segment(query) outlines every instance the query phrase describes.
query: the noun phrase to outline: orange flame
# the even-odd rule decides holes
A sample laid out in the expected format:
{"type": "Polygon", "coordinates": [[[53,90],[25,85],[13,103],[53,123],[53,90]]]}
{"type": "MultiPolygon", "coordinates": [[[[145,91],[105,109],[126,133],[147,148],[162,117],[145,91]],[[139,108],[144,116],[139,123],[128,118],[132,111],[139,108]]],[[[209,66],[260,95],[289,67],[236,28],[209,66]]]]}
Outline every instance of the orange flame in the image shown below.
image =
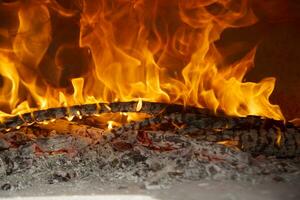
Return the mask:
{"type": "Polygon", "coordinates": [[[255,54],[255,49],[247,54],[242,60],[230,65],[222,64],[222,56],[218,51],[214,44],[226,28],[248,26],[254,24],[257,20],[250,8],[248,0],[172,0],[83,0],[73,1],[67,9],[54,0],[29,0],[24,2],[0,4],[0,10],[14,11],[18,14],[17,33],[8,37],[8,30],[0,28],[0,36],[11,42],[12,46],[4,46],[0,44],[0,71],[1,77],[0,102],[1,116],[14,115],[38,109],[103,101],[107,102],[116,101],[138,101],[137,112],[141,109],[142,101],[166,102],[210,108],[215,111],[222,110],[229,115],[239,116],[256,115],[277,119],[284,119],[279,107],[270,103],[269,98],[274,88],[275,78],[267,78],[258,83],[242,81],[246,73],[252,67],[255,54]],[[68,38],[57,39],[61,32],[65,31],[63,26],[56,28],[60,21],[77,21],[78,29],[69,32],[78,32],[77,41],[68,42],[68,38]],[[80,52],[88,49],[83,59],[78,56],[69,57],[63,56],[65,51],[80,52]],[[71,67],[65,64],[65,59],[72,63],[71,67]],[[84,59],[89,60],[82,67],[81,63],[84,59]]]}

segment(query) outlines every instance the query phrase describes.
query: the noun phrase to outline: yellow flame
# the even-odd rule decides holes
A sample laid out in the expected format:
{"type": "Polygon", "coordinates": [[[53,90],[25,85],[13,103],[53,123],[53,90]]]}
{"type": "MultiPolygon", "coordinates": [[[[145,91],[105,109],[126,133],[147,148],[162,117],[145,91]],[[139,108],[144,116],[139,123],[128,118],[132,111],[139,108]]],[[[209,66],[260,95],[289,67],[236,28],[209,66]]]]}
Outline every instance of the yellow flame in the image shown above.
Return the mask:
{"type": "Polygon", "coordinates": [[[122,112],[119,114],[126,116],[128,116],[128,113],[124,112],[122,112]]]}
{"type": "Polygon", "coordinates": [[[148,114],[144,113],[139,113],[127,112],[129,113],[124,113],[124,116],[127,116],[127,122],[142,120],[147,118],[152,117],[148,114]]]}
{"type": "Polygon", "coordinates": [[[74,87],[74,92],[73,97],[75,101],[74,103],[77,104],[81,104],[85,103],[84,96],[83,98],[83,93],[84,79],[82,78],[75,78],[77,79],[72,79],[73,89],[74,87]]]}
{"type": "Polygon", "coordinates": [[[79,110],[78,112],[77,110],[76,115],[79,119],[82,119],[83,118],[79,110]]]}
{"type": "Polygon", "coordinates": [[[107,110],[111,111],[111,108],[109,106],[105,104],[104,106],[107,110]]]}
{"type": "Polygon", "coordinates": [[[138,102],[136,107],[136,111],[139,112],[142,108],[143,105],[141,97],[140,99],[139,97],[138,102]]]}
{"type": "Polygon", "coordinates": [[[281,146],[282,134],[281,129],[277,127],[276,128],[275,126],[277,135],[276,139],[276,143],[279,148],[281,146]]]}
{"type": "Polygon", "coordinates": [[[3,53],[5,52],[2,53],[0,48],[0,73],[3,78],[3,86],[1,87],[0,94],[1,98],[0,99],[0,103],[3,104],[8,104],[8,105],[10,109],[14,109],[17,105],[18,101],[18,97],[19,83],[20,82],[17,70],[15,65],[12,59],[9,54],[3,53]]]}
{"type": "MultiPolygon", "coordinates": [[[[254,24],[257,20],[250,8],[250,0],[193,0],[189,1],[181,0],[174,1],[158,0],[149,1],[103,0],[99,1],[83,0],[80,6],[81,13],[66,10],[55,0],[41,1],[30,0],[20,4],[14,11],[18,14],[17,33],[10,37],[5,37],[9,45],[4,48],[0,45],[0,120],[8,116],[51,107],[68,106],[87,103],[138,100],[136,111],[140,111],[144,101],[175,103],[200,107],[205,107],[215,111],[221,110],[230,115],[238,116],[257,115],[277,119],[284,119],[279,107],[270,103],[269,98],[275,86],[275,78],[266,78],[258,83],[244,81],[245,74],[252,67],[255,54],[255,48],[241,59],[231,64],[226,64],[224,56],[219,52],[215,44],[225,29],[230,28],[248,26],[254,24]],[[68,21],[79,25],[78,30],[68,30],[55,20],[68,21]],[[77,39],[74,35],[76,31],[80,34],[77,39]],[[65,37],[67,31],[71,37],[65,37]]],[[[129,115],[127,120],[132,120],[135,116],[129,115]]]]}
{"type": "Polygon", "coordinates": [[[50,123],[50,121],[44,121],[40,122],[40,124],[46,125],[50,123]]]}
{"type": "Polygon", "coordinates": [[[237,150],[240,150],[238,147],[239,144],[238,141],[230,140],[223,140],[225,141],[220,141],[216,143],[232,148],[233,148],[237,150]]]}
{"type": "Polygon", "coordinates": [[[71,122],[74,118],[76,116],[70,115],[72,116],[66,116],[65,118],[69,121],[71,122]]]}
{"type": "Polygon", "coordinates": [[[108,121],[107,123],[107,127],[110,131],[113,127],[113,123],[115,122],[111,121],[108,121]]]}

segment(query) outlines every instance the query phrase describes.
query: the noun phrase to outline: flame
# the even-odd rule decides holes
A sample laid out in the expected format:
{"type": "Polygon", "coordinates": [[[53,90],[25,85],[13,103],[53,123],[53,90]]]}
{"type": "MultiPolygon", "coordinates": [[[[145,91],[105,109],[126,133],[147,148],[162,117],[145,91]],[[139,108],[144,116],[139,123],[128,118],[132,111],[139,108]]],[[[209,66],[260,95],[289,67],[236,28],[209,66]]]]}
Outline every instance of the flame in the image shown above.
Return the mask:
{"type": "Polygon", "coordinates": [[[282,133],[280,128],[276,127],[275,126],[277,135],[276,140],[276,144],[279,148],[281,146],[282,138],[282,133]]]}
{"type": "Polygon", "coordinates": [[[121,124],[115,121],[110,120],[108,121],[107,122],[107,129],[110,130],[114,128],[115,127],[119,127],[121,124]]]}
{"type": "Polygon", "coordinates": [[[139,98],[136,108],[136,111],[139,112],[142,108],[142,100],[143,99],[139,98]]]}
{"type": "MultiPolygon", "coordinates": [[[[0,39],[3,37],[10,45],[3,45],[0,40],[0,100],[1,120],[5,117],[35,110],[61,106],[68,106],[87,103],[138,100],[136,111],[141,111],[143,101],[177,103],[223,111],[229,115],[240,116],[255,115],[278,119],[284,119],[279,107],[270,103],[269,98],[274,88],[276,78],[266,78],[258,83],[244,81],[244,76],[253,65],[255,49],[250,52],[242,59],[230,65],[223,63],[224,57],[218,50],[215,43],[226,28],[232,28],[253,25],[257,20],[251,9],[249,0],[172,0],[88,0],[74,1],[70,7],[66,8],[54,0],[28,0],[17,4],[11,3],[0,4],[0,9],[16,13],[18,17],[15,21],[16,33],[9,35],[9,27],[5,28],[0,27],[0,39]],[[68,31],[70,37],[63,37],[64,33],[68,29],[59,24],[65,21],[74,22],[76,28],[68,31]]],[[[68,116],[69,121],[75,116],[68,116]]],[[[134,118],[133,114],[128,118],[134,118]]]]}
{"type": "Polygon", "coordinates": [[[233,140],[226,140],[217,142],[219,144],[231,147],[233,146],[237,146],[238,144],[238,142],[233,140]]]}
{"type": "Polygon", "coordinates": [[[108,131],[109,129],[110,131],[113,127],[113,121],[108,121],[107,124],[108,131]]]}

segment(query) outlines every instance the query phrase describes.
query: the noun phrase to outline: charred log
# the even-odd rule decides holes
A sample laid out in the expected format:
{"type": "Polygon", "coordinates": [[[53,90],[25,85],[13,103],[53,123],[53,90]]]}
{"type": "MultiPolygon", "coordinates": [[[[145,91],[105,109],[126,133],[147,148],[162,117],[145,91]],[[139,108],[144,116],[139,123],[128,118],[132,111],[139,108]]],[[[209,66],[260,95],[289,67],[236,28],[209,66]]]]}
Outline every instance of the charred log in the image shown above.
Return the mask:
{"type": "Polygon", "coordinates": [[[133,122],[111,130],[113,134],[109,139],[121,137],[123,132],[130,131],[146,131],[146,132],[165,129],[170,131],[171,130],[177,135],[182,135],[203,141],[214,142],[238,148],[243,151],[248,152],[255,156],[262,154],[267,156],[286,157],[294,157],[300,155],[300,129],[290,124],[286,125],[282,122],[270,119],[263,119],[253,116],[243,118],[216,116],[206,116],[190,113],[174,113],[167,115],[161,115],[138,122],[133,122]]]}
{"type": "Polygon", "coordinates": [[[169,113],[182,112],[204,114],[202,115],[212,114],[210,110],[205,109],[201,109],[189,106],[185,107],[181,105],[164,103],[144,102],[143,101],[142,106],[138,111],[137,108],[138,102],[114,102],[112,103],[101,103],[93,104],[77,105],[69,107],[50,108],[45,110],[40,110],[27,113],[5,119],[4,122],[0,123],[0,131],[7,129],[11,129],[18,128],[22,126],[30,125],[33,123],[38,122],[49,121],[55,119],[60,119],[68,117],[85,116],[97,115],[105,113],[131,112],[136,112],[145,113],[153,115],[156,115],[160,113],[169,113]]]}
{"type": "MultiPolygon", "coordinates": [[[[47,151],[47,149],[56,148],[44,143],[48,139],[39,139],[41,135],[45,134],[45,129],[49,132],[54,131],[61,134],[70,134],[82,138],[86,141],[86,146],[95,144],[95,142],[106,143],[113,143],[120,148],[134,145],[117,141],[124,136],[124,133],[133,132],[138,135],[135,136],[136,142],[142,136],[146,138],[154,133],[159,131],[172,132],[175,137],[184,137],[196,139],[198,141],[205,141],[217,143],[234,147],[254,155],[262,155],[281,157],[294,157],[300,155],[300,129],[289,123],[285,124],[281,121],[277,121],[272,119],[265,119],[257,116],[237,117],[227,116],[221,113],[214,114],[209,110],[183,106],[174,104],[143,102],[141,109],[137,109],[137,102],[119,102],[117,103],[109,103],[93,104],[74,106],[67,108],[54,108],[27,113],[22,115],[7,119],[1,124],[2,130],[21,127],[20,133],[25,131],[23,142],[30,141],[27,137],[28,133],[35,132],[36,137],[39,138],[37,144],[40,144],[42,151],[47,151]],[[66,120],[57,120],[59,119],[71,116],[89,116],[106,113],[118,113],[120,112],[136,112],[147,113],[153,116],[144,120],[123,125],[123,126],[104,131],[105,130],[78,123],[71,123],[66,120]],[[56,118],[56,121],[46,125],[38,123],[35,126],[34,122],[49,121],[56,118]],[[28,127],[25,125],[33,125],[28,127]]],[[[9,144],[13,144],[23,139],[18,138],[9,142],[0,139],[0,148],[5,149],[9,148],[9,144]]],[[[74,144],[74,141],[63,137],[56,137],[53,141],[59,140],[58,145],[62,144],[74,144]]],[[[150,145],[152,139],[145,139],[150,145]]],[[[151,148],[160,149],[156,147],[150,146],[151,148]]],[[[11,135],[11,132],[6,133],[11,135]]],[[[19,134],[18,137],[23,134],[19,134]]],[[[169,149],[164,147],[163,149],[169,149]]]]}

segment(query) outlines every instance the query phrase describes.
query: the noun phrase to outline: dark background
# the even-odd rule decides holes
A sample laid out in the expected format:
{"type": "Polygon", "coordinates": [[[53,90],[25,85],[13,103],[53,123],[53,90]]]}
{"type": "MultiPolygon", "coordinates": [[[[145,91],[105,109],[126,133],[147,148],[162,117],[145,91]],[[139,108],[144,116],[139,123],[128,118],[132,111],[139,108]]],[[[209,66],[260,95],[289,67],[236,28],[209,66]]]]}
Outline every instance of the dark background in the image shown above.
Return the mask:
{"type": "MultiPolygon", "coordinates": [[[[284,115],[287,119],[300,118],[300,0],[253,0],[252,4],[254,12],[259,19],[258,23],[252,26],[243,28],[226,30],[222,35],[221,40],[216,43],[228,47],[237,43],[243,42],[243,46],[244,50],[237,50],[236,54],[247,49],[247,47],[250,49],[257,45],[257,53],[255,59],[255,67],[248,72],[245,78],[248,81],[259,81],[265,77],[276,77],[276,86],[271,98],[272,103],[280,105],[284,115]]],[[[235,60],[228,56],[230,61],[235,60]]]]}

